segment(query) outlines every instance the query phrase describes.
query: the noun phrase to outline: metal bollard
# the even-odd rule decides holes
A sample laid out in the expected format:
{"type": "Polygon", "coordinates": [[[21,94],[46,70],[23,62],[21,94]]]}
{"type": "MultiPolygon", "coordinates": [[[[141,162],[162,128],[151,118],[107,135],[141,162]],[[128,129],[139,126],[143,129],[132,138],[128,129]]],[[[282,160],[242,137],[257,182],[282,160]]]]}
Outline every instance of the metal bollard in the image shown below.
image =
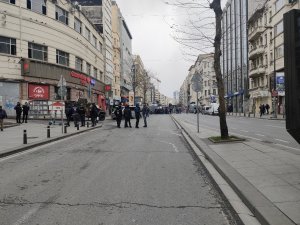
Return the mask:
{"type": "Polygon", "coordinates": [[[27,131],[25,130],[23,130],[23,144],[27,144],[27,131]]]}
{"type": "Polygon", "coordinates": [[[77,125],[77,130],[79,130],[79,122],[77,125]]]}
{"type": "Polygon", "coordinates": [[[67,126],[64,126],[64,133],[67,133],[67,126]]]}
{"type": "Polygon", "coordinates": [[[50,138],[50,126],[47,126],[47,138],[50,138]]]}
{"type": "Polygon", "coordinates": [[[87,122],[87,128],[89,128],[89,122],[87,122]]]}

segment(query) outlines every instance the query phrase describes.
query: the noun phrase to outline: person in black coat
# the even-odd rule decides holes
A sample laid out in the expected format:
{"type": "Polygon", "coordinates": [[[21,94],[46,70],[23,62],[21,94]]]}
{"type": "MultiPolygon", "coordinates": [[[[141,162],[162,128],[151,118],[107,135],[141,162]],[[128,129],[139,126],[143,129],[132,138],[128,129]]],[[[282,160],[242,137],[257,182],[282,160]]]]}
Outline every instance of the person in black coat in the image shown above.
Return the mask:
{"type": "Polygon", "coordinates": [[[14,108],[16,112],[16,121],[17,123],[21,123],[21,119],[22,109],[20,102],[17,102],[17,104],[14,108]]]}
{"type": "Polygon", "coordinates": [[[139,128],[139,122],[141,115],[141,110],[138,103],[137,105],[136,103],[135,111],[136,125],[136,126],[134,127],[139,128]]]}
{"type": "Polygon", "coordinates": [[[130,122],[131,116],[131,111],[129,105],[126,105],[124,111],[125,125],[124,127],[126,128],[129,124],[130,129],[132,127],[131,124],[131,120],[130,122]]]}
{"type": "Polygon", "coordinates": [[[121,108],[120,104],[114,112],[115,116],[116,116],[117,126],[119,128],[120,128],[122,117],[122,106],[121,108]]]}
{"type": "Polygon", "coordinates": [[[28,115],[28,111],[29,113],[30,108],[27,102],[24,103],[26,104],[22,106],[23,114],[23,116],[22,123],[25,123],[23,122],[27,123],[28,115]]]}
{"type": "Polygon", "coordinates": [[[95,104],[96,103],[93,103],[90,111],[90,114],[92,125],[93,128],[96,124],[96,122],[98,115],[98,110],[95,104]]]}
{"type": "Polygon", "coordinates": [[[81,123],[81,127],[84,127],[85,125],[85,108],[81,105],[79,108],[78,112],[80,117],[81,123]]]}
{"type": "Polygon", "coordinates": [[[72,106],[73,105],[68,105],[65,110],[65,114],[67,119],[67,126],[70,126],[70,122],[73,114],[74,114],[74,110],[72,106]]]}

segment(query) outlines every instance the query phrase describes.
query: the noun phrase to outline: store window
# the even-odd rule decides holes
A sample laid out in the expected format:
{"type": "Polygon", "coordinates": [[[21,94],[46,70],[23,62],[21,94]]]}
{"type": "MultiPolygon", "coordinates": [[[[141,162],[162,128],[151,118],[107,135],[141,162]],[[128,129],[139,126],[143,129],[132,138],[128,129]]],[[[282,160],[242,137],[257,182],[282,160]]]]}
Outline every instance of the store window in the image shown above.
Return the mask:
{"type": "Polygon", "coordinates": [[[8,54],[12,55],[16,55],[16,39],[0,36],[0,53],[8,54]]]}
{"type": "Polygon", "coordinates": [[[62,65],[69,66],[69,53],[64,52],[59,50],[56,50],[56,63],[62,65]]]}
{"type": "Polygon", "coordinates": [[[56,20],[57,20],[67,25],[68,25],[68,12],[64,10],[57,6],[56,7],[56,13],[55,11],[56,20]]]}
{"type": "Polygon", "coordinates": [[[27,0],[27,8],[35,12],[40,13],[46,15],[47,12],[46,7],[46,1],[44,0],[27,0]]]}
{"type": "Polygon", "coordinates": [[[86,73],[91,76],[91,65],[88,63],[86,63],[86,73]]]}
{"type": "Polygon", "coordinates": [[[76,18],[74,18],[74,27],[75,31],[78,31],[76,32],[81,33],[82,31],[82,24],[80,20],[76,18]]]}
{"type": "Polygon", "coordinates": [[[45,46],[33,43],[28,43],[28,58],[44,61],[46,61],[48,60],[47,47],[45,46]]]}
{"type": "Polygon", "coordinates": [[[82,71],[83,69],[83,60],[81,58],[77,57],[75,59],[75,69],[79,71],[82,71]]]}
{"type": "Polygon", "coordinates": [[[15,0],[0,0],[0,2],[4,2],[8,3],[15,4],[15,0]]]}
{"type": "MultiPolygon", "coordinates": [[[[59,94],[59,89],[60,87],[55,86],[55,91],[54,89],[55,93],[55,100],[60,100],[61,98],[59,94]]],[[[64,96],[64,100],[71,100],[71,88],[67,87],[67,92],[65,98],[64,96]]]]}

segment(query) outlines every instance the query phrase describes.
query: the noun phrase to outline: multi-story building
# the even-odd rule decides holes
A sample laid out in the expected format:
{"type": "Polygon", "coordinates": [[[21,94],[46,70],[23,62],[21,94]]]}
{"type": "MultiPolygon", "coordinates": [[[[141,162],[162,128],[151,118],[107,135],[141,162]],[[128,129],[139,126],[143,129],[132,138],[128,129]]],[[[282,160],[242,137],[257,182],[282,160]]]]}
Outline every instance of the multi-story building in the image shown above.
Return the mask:
{"type": "Polygon", "coordinates": [[[134,87],[135,97],[135,103],[140,103],[144,101],[143,86],[141,82],[142,82],[143,77],[144,77],[146,72],[144,66],[144,64],[140,56],[138,55],[134,55],[133,57],[134,61],[133,63],[135,68],[133,73],[134,73],[132,77],[132,86],[134,87]]]}
{"type": "Polygon", "coordinates": [[[179,103],[179,95],[180,97],[179,91],[174,91],[173,94],[173,104],[176,105],[179,103]]]}
{"type": "Polygon", "coordinates": [[[113,49],[114,53],[113,54],[113,62],[114,66],[113,73],[114,77],[113,82],[113,98],[117,100],[121,100],[121,90],[120,86],[121,78],[121,28],[122,22],[121,18],[122,18],[120,10],[118,6],[114,0],[112,3],[112,29],[113,45],[113,49]]]}
{"type": "MultiPolygon", "coordinates": [[[[112,26],[112,4],[111,0],[73,0],[71,1],[77,4],[80,4],[80,7],[84,13],[95,26],[99,33],[103,34],[105,43],[105,83],[113,86],[113,78],[114,80],[113,71],[113,49],[112,26]]],[[[107,97],[109,97],[112,101],[113,97],[113,92],[109,92],[107,97]]],[[[112,86],[112,91],[113,90],[116,89],[112,86]]]]}
{"type": "MultiPolygon", "coordinates": [[[[221,62],[223,79],[224,79],[225,97],[227,100],[227,104],[233,105],[233,112],[244,112],[244,99],[248,97],[248,49],[247,36],[248,0],[229,0],[227,3],[223,11],[222,24],[222,42],[221,46],[222,54],[221,62]]],[[[256,1],[251,2],[251,4],[255,4],[256,1]]]]}
{"type": "Polygon", "coordinates": [[[254,12],[249,19],[249,34],[248,38],[250,45],[249,59],[250,69],[249,77],[250,79],[250,94],[252,106],[252,110],[259,111],[259,105],[268,103],[271,107],[271,110],[284,115],[285,101],[285,91],[283,87],[284,79],[284,39],[283,14],[292,9],[299,9],[300,7],[299,2],[295,1],[291,3],[287,0],[270,0],[268,1],[260,1],[263,3],[254,12]]]}
{"type": "Polygon", "coordinates": [[[103,36],[99,34],[94,26],[82,12],[79,7],[68,2],[35,0],[33,1],[0,1],[0,102],[4,107],[10,116],[15,114],[13,109],[18,101],[22,102],[29,101],[31,107],[30,114],[31,117],[47,117],[54,113],[52,105],[56,100],[61,99],[60,94],[64,95],[63,99],[69,102],[75,102],[81,99],[85,99],[90,102],[95,102],[105,109],[104,80],[104,66],[103,45],[104,41],[103,36]],[[66,82],[62,82],[66,87],[61,91],[57,85],[62,75],[66,82]]]}

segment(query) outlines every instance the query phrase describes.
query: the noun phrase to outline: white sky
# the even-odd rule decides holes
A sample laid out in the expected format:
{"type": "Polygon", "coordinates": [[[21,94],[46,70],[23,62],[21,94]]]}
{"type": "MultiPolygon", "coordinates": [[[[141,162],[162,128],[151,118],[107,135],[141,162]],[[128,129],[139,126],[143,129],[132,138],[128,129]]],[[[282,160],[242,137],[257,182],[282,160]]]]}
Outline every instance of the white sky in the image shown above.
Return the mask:
{"type": "Polygon", "coordinates": [[[132,42],[133,54],[137,54],[141,56],[143,62],[146,69],[151,71],[155,76],[161,80],[159,88],[161,93],[162,93],[169,97],[173,97],[173,92],[180,89],[180,87],[188,73],[188,69],[196,59],[196,57],[192,57],[194,61],[188,61],[186,56],[182,54],[182,47],[173,39],[174,29],[170,28],[174,24],[179,24],[187,21],[188,13],[186,10],[176,8],[176,7],[165,4],[163,0],[116,0],[122,14],[125,19],[133,38],[132,42]]]}

